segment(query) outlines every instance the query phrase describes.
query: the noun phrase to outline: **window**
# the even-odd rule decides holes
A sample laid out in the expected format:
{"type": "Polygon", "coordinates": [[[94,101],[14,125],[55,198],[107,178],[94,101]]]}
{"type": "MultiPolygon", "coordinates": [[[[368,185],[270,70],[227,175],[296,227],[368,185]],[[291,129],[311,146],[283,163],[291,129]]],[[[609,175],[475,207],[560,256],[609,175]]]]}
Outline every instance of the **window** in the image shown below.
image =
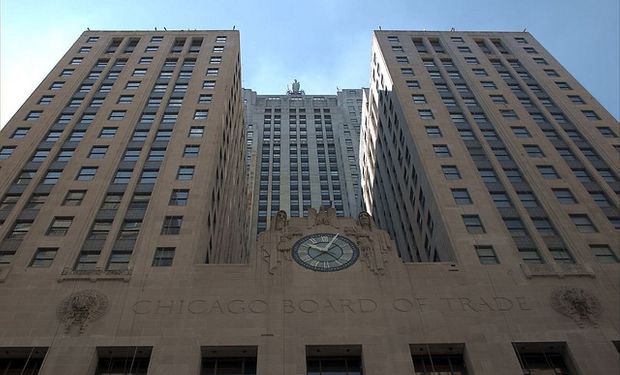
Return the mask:
{"type": "Polygon", "coordinates": [[[141,57],[138,63],[142,65],[147,65],[152,63],[153,59],[153,57],[141,57]]]}
{"type": "Polygon", "coordinates": [[[209,80],[207,80],[203,82],[203,89],[214,89],[215,87],[215,81],[209,80]]]}
{"type": "Polygon", "coordinates": [[[490,194],[495,206],[498,208],[507,208],[512,207],[512,204],[509,198],[506,193],[502,192],[490,192],[490,194]]]}
{"type": "Polygon", "coordinates": [[[557,150],[560,156],[566,161],[575,160],[575,156],[574,155],[570,150],[570,149],[563,147],[558,147],[557,150]]]}
{"type": "Polygon", "coordinates": [[[114,85],[110,84],[102,84],[99,88],[99,92],[102,93],[107,93],[111,92],[112,86],[114,85]]]}
{"type": "Polygon", "coordinates": [[[553,192],[556,197],[560,203],[565,204],[576,204],[577,202],[574,196],[569,189],[561,188],[556,188],[551,190],[553,191],[553,192]]]}
{"type": "Polygon", "coordinates": [[[37,104],[42,105],[49,105],[54,97],[53,95],[45,95],[41,97],[37,104]]]}
{"type": "Polygon", "coordinates": [[[64,83],[65,82],[54,82],[50,85],[49,89],[52,90],[59,90],[63,87],[64,83]]]}
{"type": "Polygon", "coordinates": [[[126,112],[127,111],[111,111],[109,116],[109,120],[116,121],[124,119],[126,112]]]}
{"type": "Polygon", "coordinates": [[[14,146],[6,146],[0,148],[0,160],[8,159],[13,153],[16,147],[14,146]]]}
{"type": "Polygon", "coordinates": [[[464,344],[421,344],[411,346],[412,361],[415,369],[413,375],[464,375],[468,373],[463,354],[464,348],[464,344]]]}
{"type": "Polygon", "coordinates": [[[483,88],[490,89],[497,89],[497,87],[494,82],[490,81],[481,81],[481,84],[483,88]]]}
{"type": "Polygon", "coordinates": [[[547,61],[543,58],[535,58],[532,60],[534,60],[536,64],[543,65],[548,65],[547,61]]]}
{"type": "Polygon", "coordinates": [[[121,230],[119,234],[119,239],[134,239],[138,237],[142,223],[142,219],[125,219],[122,225],[121,230]]]}
{"type": "Polygon", "coordinates": [[[183,156],[183,157],[188,158],[194,158],[198,157],[200,145],[186,145],[184,149],[183,156]]]}
{"type": "Polygon", "coordinates": [[[507,101],[503,95],[490,95],[490,97],[494,103],[501,104],[507,104],[507,101]]]}
{"type": "Polygon", "coordinates": [[[132,74],[133,77],[143,77],[146,75],[147,69],[141,68],[135,68],[132,74]]]}
{"type": "Polygon", "coordinates": [[[537,229],[541,236],[553,236],[557,235],[557,233],[551,222],[545,217],[534,217],[533,216],[532,221],[537,229]]]}
{"type": "Polygon", "coordinates": [[[602,135],[607,138],[617,138],[617,136],[610,127],[597,127],[597,129],[601,134],[602,135]]]}
{"type": "Polygon", "coordinates": [[[462,218],[465,226],[469,234],[478,234],[485,233],[485,230],[480,219],[478,215],[463,215],[462,218]]]}
{"type": "Polygon", "coordinates": [[[140,84],[140,82],[138,81],[128,81],[125,87],[126,90],[135,90],[139,88],[140,84]]]}
{"type": "Polygon", "coordinates": [[[141,175],[139,182],[141,184],[153,184],[155,183],[158,176],[159,171],[155,169],[156,170],[152,170],[148,169],[150,170],[144,170],[141,175]]]}
{"type": "Polygon", "coordinates": [[[601,119],[594,111],[590,110],[582,110],[582,112],[587,119],[592,120],[601,120],[601,119]]]}
{"type": "Polygon", "coordinates": [[[603,208],[607,207],[611,207],[612,205],[608,198],[607,197],[603,192],[590,192],[592,199],[596,202],[598,206],[603,208]]]}
{"type": "Polygon", "coordinates": [[[187,204],[189,194],[189,190],[187,189],[174,189],[171,194],[169,205],[176,206],[186,206],[187,204]]]}
{"type": "Polygon", "coordinates": [[[79,181],[90,181],[94,179],[97,169],[97,167],[82,167],[79,172],[75,179],[79,181]]]}
{"type": "Polygon", "coordinates": [[[414,103],[419,104],[423,104],[427,103],[425,96],[426,95],[422,95],[414,94],[413,96],[412,94],[413,101],[414,103]]]}
{"type": "Polygon", "coordinates": [[[438,126],[428,126],[426,128],[425,126],[427,136],[433,138],[438,138],[442,137],[442,134],[438,126]]]}
{"type": "Polygon", "coordinates": [[[194,168],[193,166],[182,166],[180,167],[179,167],[176,179],[179,180],[193,180],[194,168]]]}
{"type": "Polygon", "coordinates": [[[132,103],[134,96],[132,95],[121,95],[118,99],[117,104],[128,104],[132,103]]]}
{"type": "Polygon", "coordinates": [[[172,134],[172,130],[158,130],[155,137],[155,141],[169,141],[171,138],[172,134]]]}
{"type": "Polygon", "coordinates": [[[503,117],[507,119],[514,120],[518,119],[518,117],[514,110],[500,110],[501,113],[503,117]]]}
{"type": "Polygon", "coordinates": [[[45,235],[54,236],[65,236],[68,231],[72,223],[73,217],[55,217],[52,222],[45,235]]]}
{"type": "Polygon", "coordinates": [[[101,206],[101,209],[105,210],[116,209],[118,208],[122,199],[123,194],[121,193],[107,193],[101,206]]]}
{"type": "Polygon", "coordinates": [[[115,127],[104,127],[101,131],[99,135],[99,138],[114,138],[115,134],[116,134],[117,128],[115,127]]]}
{"type": "Polygon", "coordinates": [[[519,247],[518,250],[520,256],[523,262],[527,264],[543,264],[544,262],[540,254],[536,248],[523,247],[519,247]]]}
{"type": "Polygon", "coordinates": [[[579,232],[585,233],[589,233],[598,232],[597,228],[594,225],[590,219],[587,214],[571,214],[570,217],[579,232]]]}
{"type": "Polygon", "coordinates": [[[522,182],[523,180],[522,176],[519,171],[518,169],[508,168],[504,170],[504,171],[509,181],[514,182],[522,182]]]}
{"type": "Polygon", "coordinates": [[[465,57],[465,62],[468,64],[479,64],[479,62],[477,58],[473,57],[465,57]]]}
{"type": "Polygon", "coordinates": [[[69,63],[69,64],[73,65],[77,65],[82,64],[80,63],[84,60],[83,59],[82,57],[76,57],[72,59],[69,63]]]}
{"type": "Polygon", "coordinates": [[[575,263],[575,262],[573,258],[566,248],[562,247],[550,247],[549,250],[552,255],[553,259],[558,263],[564,263],[571,264],[575,263]]]}
{"type": "MultiPolygon", "coordinates": [[[[172,266],[174,256],[175,252],[175,247],[157,247],[155,253],[154,258],[152,264],[153,267],[168,267],[172,266]]],[[[225,367],[220,369],[221,370],[226,371],[225,367]]]]}
{"type": "Polygon", "coordinates": [[[208,110],[196,110],[194,115],[194,119],[197,120],[206,120],[208,116],[208,110]]]}
{"type": "Polygon", "coordinates": [[[592,252],[596,259],[600,263],[618,263],[618,258],[616,255],[608,245],[590,245],[592,252]]]}
{"type": "MultiPolygon", "coordinates": [[[[130,250],[118,250],[114,249],[111,253],[109,259],[107,267],[108,270],[127,270],[129,266],[129,262],[131,257],[132,251],[130,250]]],[[[133,362],[132,370],[131,374],[141,374],[135,371],[136,364],[134,360],[133,362]]],[[[109,374],[106,372],[101,372],[97,374],[109,374]]],[[[126,373],[120,372],[124,374],[126,373]]],[[[143,373],[146,374],[146,372],[143,373]]]]}
{"type": "Polygon", "coordinates": [[[92,37],[88,37],[88,40],[87,38],[86,43],[96,43],[99,39],[99,37],[97,36],[90,36],[92,37]]]}
{"type": "Polygon", "coordinates": [[[11,139],[20,139],[24,138],[27,134],[29,130],[29,128],[17,128],[13,133],[11,137],[11,139]]]}
{"type": "Polygon", "coordinates": [[[56,161],[69,161],[73,155],[74,154],[74,150],[72,149],[64,149],[62,150],[61,150],[56,159],[56,161]]]}
{"type": "Polygon", "coordinates": [[[475,245],[475,249],[479,259],[480,263],[484,265],[496,264],[500,263],[492,246],[488,245],[475,245]]]}
{"type": "Polygon", "coordinates": [[[528,130],[524,127],[513,127],[511,128],[512,130],[514,135],[519,138],[529,138],[532,136],[531,135],[528,130]]]}
{"type": "Polygon", "coordinates": [[[570,90],[572,89],[570,85],[568,83],[564,82],[556,82],[556,85],[562,90],[570,90]]]}
{"type": "Polygon", "coordinates": [[[41,111],[30,111],[27,116],[26,115],[25,121],[34,121],[39,120],[43,112],[41,111]]]}
{"type": "Polygon", "coordinates": [[[575,104],[585,104],[584,100],[578,95],[569,95],[568,98],[575,104]]]}
{"type": "Polygon", "coordinates": [[[86,191],[84,190],[70,190],[66,195],[62,204],[62,205],[67,206],[80,206],[83,200],[86,193],[86,191]]]}
{"type": "Polygon", "coordinates": [[[433,149],[436,156],[439,157],[449,157],[452,155],[451,154],[447,145],[433,145],[433,149]]]}
{"type": "Polygon", "coordinates": [[[220,56],[212,56],[209,61],[210,64],[220,64],[222,61],[222,57],[220,56]]]}
{"type": "Polygon", "coordinates": [[[38,210],[45,204],[48,198],[49,193],[34,193],[31,197],[28,203],[25,208],[27,209],[38,210]]]}
{"type": "Polygon", "coordinates": [[[95,269],[99,256],[99,251],[82,251],[80,254],[78,259],[75,265],[75,269],[81,271],[91,271],[95,269]]]}
{"type": "Polygon", "coordinates": [[[111,229],[112,225],[112,220],[95,220],[88,235],[88,239],[93,240],[105,240],[111,229]]]}
{"type": "Polygon", "coordinates": [[[128,184],[133,172],[131,169],[119,169],[116,173],[112,183],[117,184],[128,184]]]}
{"type": "Polygon", "coordinates": [[[100,159],[104,158],[107,152],[108,148],[108,146],[93,146],[91,149],[88,157],[92,159],[100,159]]]}
{"type": "Polygon", "coordinates": [[[46,159],[49,154],[49,150],[37,150],[33,156],[32,157],[31,162],[42,162],[46,159]]]}
{"type": "MultiPolygon", "coordinates": [[[[149,152],[148,159],[146,160],[151,161],[161,161],[165,158],[166,148],[152,148],[149,152]]],[[[138,150],[134,150],[138,152],[140,151],[138,150]]]]}
{"type": "Polygon", "coordinates": [[[421,119],[428,120],[434,119],[434,117],[432,111],[428,109],[424,109],[422,110],[418,110],[419,115],[421,119]]]}
{"type": "Polygon", "coordinates": [[[461,188],[453,188],[452,190],[451,188],[453,198],[455,202],[456,203],[460,205],[467,205],[472,204],[472,201],[468,192],[467,189],[461,188]]]}
{"type": "Polygon", "coordinates": [[[202,138],[204,131],[204,127],[192,126],[190,129],[188,137],[191,138],[202,138]]]}
{"type": "Polygon", "coordinates": [[[58,248],[38,248],[35,253],[34,257],[31,261],[29,266],[35,268],[43,268],[50,267],[53,261],[58,250],[58,248]]]}
{"type": "Polygon", "coordinates": [[[198,103],[199,104],[210,104],[212,100],[212,95],[210,94],[202,94],[199,96],[198,103]]]}
{"type": "Polygon", "coordinates": [[[538,207],[538,203],[536,199],[534,194],[531,192],[517,192],[517,194],[524,207],[528,208],[537,207],[538,207]]]}
{"type": "Polygon", "coordinates": [[[559,175],[553,166],[549,165],[538,165],[537,167],[541,176],[545,179],[551,180],[552,179],[559,179],[560,177],[559,175]]]}
{"type": "Polygon", "coordinates": [[[476,68],[471,71],[477,76],[484,77],[488,76],[488,75],[485,69],[481,68],[476,68]]]}
{"type": "Polygon", "coordinates": [[[206,76],[217,76],[219,72],[219,68],[208,68],[206,72],[206,76]]]}
{"type": "Polygon", "coordinates": [[[415,75],[413,69],[411,68],[401,68],[401,73],[406,76],[413,76],[415,75]]]}
{"type": "Polygon", "coordinates": [[[166,235],[179,234],[183,220],[183,216],[166,216],[162,227],[161,234],[166,235]]]}
{"type": "Polygon", "coordinates": [[[442,166],[442,171],[444,175],[447,180],[457,180],[461,179],[461,176],[457,167],[452,165],[446,165],[442,166]]]}
{"type": "Polygon", "coordinates": [[[523,146],[528,156],[535,158],[540,158],[545,157],[544,153],[543,152],[538,145],[525,145],[523,146]]]}

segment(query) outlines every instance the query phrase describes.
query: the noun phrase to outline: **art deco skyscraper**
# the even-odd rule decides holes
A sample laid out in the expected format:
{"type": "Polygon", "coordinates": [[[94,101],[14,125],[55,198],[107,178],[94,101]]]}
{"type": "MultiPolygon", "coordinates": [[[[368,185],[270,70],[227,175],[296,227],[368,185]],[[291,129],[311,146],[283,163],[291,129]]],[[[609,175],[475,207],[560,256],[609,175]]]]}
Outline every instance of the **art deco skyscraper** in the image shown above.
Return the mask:
{"type": "Polygon", "coordinates": [[[523,262],[529,273],[540,273],[561,269],[579,269],[589,262],[614,262],[618,260],[620,217],[618,210],[620,127],[616,120],[528,33],[490,32],[439,32],[375,31],[373,41],[370,91],[364,110],[361,140],[362,185],[366,207],[395,240],[403,261],[421,262],[458,260],[463,263],[523,262]]]}
{"type": "Polygon", "coordinates": [[[253,90],[244,89],[244,103],[246,112],[247,142],[247,153],[249,172],[249,188],[252,199],[251,212],[252,232],[250,239],[268,227],[272,218],[280,209],[284,210],[292,217],[307,216],[309,208],[334,207],[338,216],[355,216],[359,213],[361,202],[358,163],[358,152],[362,95],[362,89],[340,89],[336,95],[306,95],[296,80],[286,95],[258,95],[253,90]]]}
{"type": "Polygon", "coordinates": [[[120,32],[90,32],[82,35],[0,133],[0,225],[0,266],[60,262],[65,265],[67,274],[128,273],[139,264],[176,263],[229,263],[247,261],[245,216],[231,214],[245,209],[243,161],[244,143],[243,112],[240,83],[239,34],[234,31],[120,32]]]}

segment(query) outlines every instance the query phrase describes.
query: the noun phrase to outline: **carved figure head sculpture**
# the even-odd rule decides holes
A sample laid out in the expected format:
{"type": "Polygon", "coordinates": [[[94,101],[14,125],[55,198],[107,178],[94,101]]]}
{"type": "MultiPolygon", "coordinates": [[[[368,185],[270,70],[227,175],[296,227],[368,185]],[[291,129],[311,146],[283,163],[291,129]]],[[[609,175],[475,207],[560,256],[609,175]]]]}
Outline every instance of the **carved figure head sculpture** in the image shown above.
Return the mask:
{"type": "Polygon", "coordinates": [[[372,218],[371,216],[368,212],[364,211],[358,215],[358,221],[360,226],[364,229],[370,231],[372,228],[372,218]]]}

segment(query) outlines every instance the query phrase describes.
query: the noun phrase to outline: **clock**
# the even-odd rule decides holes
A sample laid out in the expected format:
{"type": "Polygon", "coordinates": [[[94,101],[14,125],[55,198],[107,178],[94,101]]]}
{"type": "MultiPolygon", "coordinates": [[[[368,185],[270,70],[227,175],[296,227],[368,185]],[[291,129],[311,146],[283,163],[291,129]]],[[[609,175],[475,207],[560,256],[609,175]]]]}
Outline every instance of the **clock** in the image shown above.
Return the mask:
{"type": "Polygon", "coordinates": [[[343,270],[355,263],[359,256],[359,250],[355,243],[346,237],[332,233],[317,233],[302,238],[295,243],[292,249],[292,257],[296,262],[304,267],[315,271],[328,272],[343,270]]]}

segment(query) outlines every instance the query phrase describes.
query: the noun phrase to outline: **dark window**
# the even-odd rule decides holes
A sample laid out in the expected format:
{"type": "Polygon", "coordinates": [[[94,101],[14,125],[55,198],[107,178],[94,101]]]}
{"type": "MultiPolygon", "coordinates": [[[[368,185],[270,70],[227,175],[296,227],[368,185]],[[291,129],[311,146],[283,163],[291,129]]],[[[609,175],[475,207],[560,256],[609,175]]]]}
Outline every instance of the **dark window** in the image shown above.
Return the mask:
{"type": "Polygon", "coordinates": [[[166,235],[179,234],[183,220],[183,216],[166,216],[161,230],[161,234],[166,235]]]}
{"type": "Polygon", "coordinates": [[[187,189],[174,189],[171,194],[169,205],[183,206],[187,205],[187,202],[189,194],[189,190],[187,189]]]}
{"type": "Polygon", "coordinates": [[[479,258],[480,263],[485,265],[494,264],[498,264],[500,263],[492,246],[488,245],[476,245],[475,248],[477,254],[479,258]]]}
{"type": "Polygon", "coordinates": [[[466,228],[468,232],[472,234],[476,234],[485,233],[485,230],[480,219],[478,215],[463,215],[462,218],[466,228]]]}
{"type": "Polygon", "coordinates": [[[174,256],[175,252],[175,247],[157,247],[155,253],[154,258],[151,266],[158,267],[168,267],[172,266],[174,256]]]}
{"type": "Polygon", "coordinates": [[[80,206],[84,197],[87,191],[83,190],[70,190],[66,195],[62,204],[65,206],[80,206]]]}

